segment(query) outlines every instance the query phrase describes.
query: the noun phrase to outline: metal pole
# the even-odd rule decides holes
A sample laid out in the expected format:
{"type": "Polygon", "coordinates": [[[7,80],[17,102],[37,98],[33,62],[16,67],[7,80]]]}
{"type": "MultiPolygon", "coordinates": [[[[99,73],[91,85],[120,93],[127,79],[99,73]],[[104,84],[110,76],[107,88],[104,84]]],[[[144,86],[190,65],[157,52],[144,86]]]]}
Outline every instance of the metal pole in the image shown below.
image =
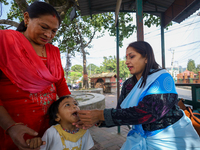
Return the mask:
{"type": "Polygon", "coordinates": [[[165,68],[165,50],[164,37],[164,13],[161,13],[161,45],[162,59],[162,68],[165,68]]]}
{"type": "Polygon", "coordinates": [[[143,25],[143,7],[142,0],[136,0],[136,11],[137,25],[137,41],[144,41],[143,25]]]}
{"type": "MultiPolygon", "coordinates": [[[[117,18],[116,31],[117,45],[116,46],[117,50],[116,53],[117,59],[116,57],[117,61],[117,102],[119,98],[119,92],[120,94],[119,90],[120,86],[119,88],[119,29],[118,25],[119,23],[117,18]]],[[[120,126],[118,126],[118,133],[120,133],[120,126]]]]}

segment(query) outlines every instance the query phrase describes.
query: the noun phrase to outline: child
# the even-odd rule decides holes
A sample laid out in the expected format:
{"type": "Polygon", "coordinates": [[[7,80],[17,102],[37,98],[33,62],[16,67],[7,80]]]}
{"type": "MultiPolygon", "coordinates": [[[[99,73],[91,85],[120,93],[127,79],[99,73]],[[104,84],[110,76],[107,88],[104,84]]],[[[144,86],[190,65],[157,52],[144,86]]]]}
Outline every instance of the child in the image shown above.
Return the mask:
{"type": "Polygon", "coordinates": [[[36,148],[40,146],[40,150],[70,150],[74,149],[79,150],[88,150],[93,147],[94,143],[91,136],[89,132],[89,130],[85,130],[77,128],[74,124],[73,126],[72,123],[79,121],[79,118],[77,114],[77,110],[81,110],[80,109],[76,100],[69,96],[63,96],[56,101],[49,107],[48,112],[49,118],[49,122],[51,126],[49,129],[47,129],[42,138],[42,139],[37,137],[32,139],[29,139],[26,141],[30,148],[36,148]]]}

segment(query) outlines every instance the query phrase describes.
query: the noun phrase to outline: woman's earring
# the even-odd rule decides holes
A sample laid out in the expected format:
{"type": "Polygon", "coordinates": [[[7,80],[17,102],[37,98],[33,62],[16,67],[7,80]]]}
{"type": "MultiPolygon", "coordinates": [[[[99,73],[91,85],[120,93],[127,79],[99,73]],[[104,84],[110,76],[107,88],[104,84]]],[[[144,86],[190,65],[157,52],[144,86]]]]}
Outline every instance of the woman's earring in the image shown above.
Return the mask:
{"type": "Polygon", "coordinates": [[[24,26],[27,27],[27,25],[24,21],[24,26]]]}

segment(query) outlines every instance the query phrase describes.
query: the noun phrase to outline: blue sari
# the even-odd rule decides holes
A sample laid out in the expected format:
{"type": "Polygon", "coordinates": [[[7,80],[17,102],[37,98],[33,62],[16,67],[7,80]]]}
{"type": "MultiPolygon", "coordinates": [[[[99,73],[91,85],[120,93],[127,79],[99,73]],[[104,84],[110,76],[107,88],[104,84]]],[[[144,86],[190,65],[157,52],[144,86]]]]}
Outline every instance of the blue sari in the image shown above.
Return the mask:
{"type": "MultiPolygon", "coordinates": [[[[133,125],[127,136],[127,139],[120,150],[179,150],[177,149],[184,150],[200,150],[200,139],[198,135],[194,129],[190,120],[184,113],[183,117],[175,123],[163,129],[152,131],[144,131],[141,124],[137,125],[133,125]]],[[[172,93],[177,94],[175,86],[173,79],[170,74],[165,71],[167,70],[161,70],[148,76],[145,87],[139,88],[140,84],[141,84],[142,78],[140,79],[128,95],[121,104],[121,108],[127,108],[139,105],[138,104],[145,96],[155,94],[161,94],[172,93]]]]}

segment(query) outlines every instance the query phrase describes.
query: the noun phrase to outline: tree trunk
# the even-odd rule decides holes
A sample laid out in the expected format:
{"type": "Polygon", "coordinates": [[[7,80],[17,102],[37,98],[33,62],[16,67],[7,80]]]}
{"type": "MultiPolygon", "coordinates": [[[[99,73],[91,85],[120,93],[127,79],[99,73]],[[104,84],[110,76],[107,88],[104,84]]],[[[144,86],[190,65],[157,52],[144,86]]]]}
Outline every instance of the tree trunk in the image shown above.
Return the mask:
{"type": "Polygon", "coordinates": [[[68,72],[70,71],[71,63],[71,56],[67,53],[65,53],[66,59],[65,74],[66,72],[66,82],[68,78],[68,72]]]}
{"type": "Polygon", "coordinates": [[[68,61],[69,57],[68,59],[68,54],[66,52],[66,66],[65,70],[66,76],[66,82],[68,78],[69,65],[68,61]]]}
{"type": "Polygon", "coordinates": [[[85,48],[82,48],[83,60],[83,87],[84,89],[88,89],[89,85],[88,84],[88,75],[86,67],[86,55],[84,49],[85,48]]]}

